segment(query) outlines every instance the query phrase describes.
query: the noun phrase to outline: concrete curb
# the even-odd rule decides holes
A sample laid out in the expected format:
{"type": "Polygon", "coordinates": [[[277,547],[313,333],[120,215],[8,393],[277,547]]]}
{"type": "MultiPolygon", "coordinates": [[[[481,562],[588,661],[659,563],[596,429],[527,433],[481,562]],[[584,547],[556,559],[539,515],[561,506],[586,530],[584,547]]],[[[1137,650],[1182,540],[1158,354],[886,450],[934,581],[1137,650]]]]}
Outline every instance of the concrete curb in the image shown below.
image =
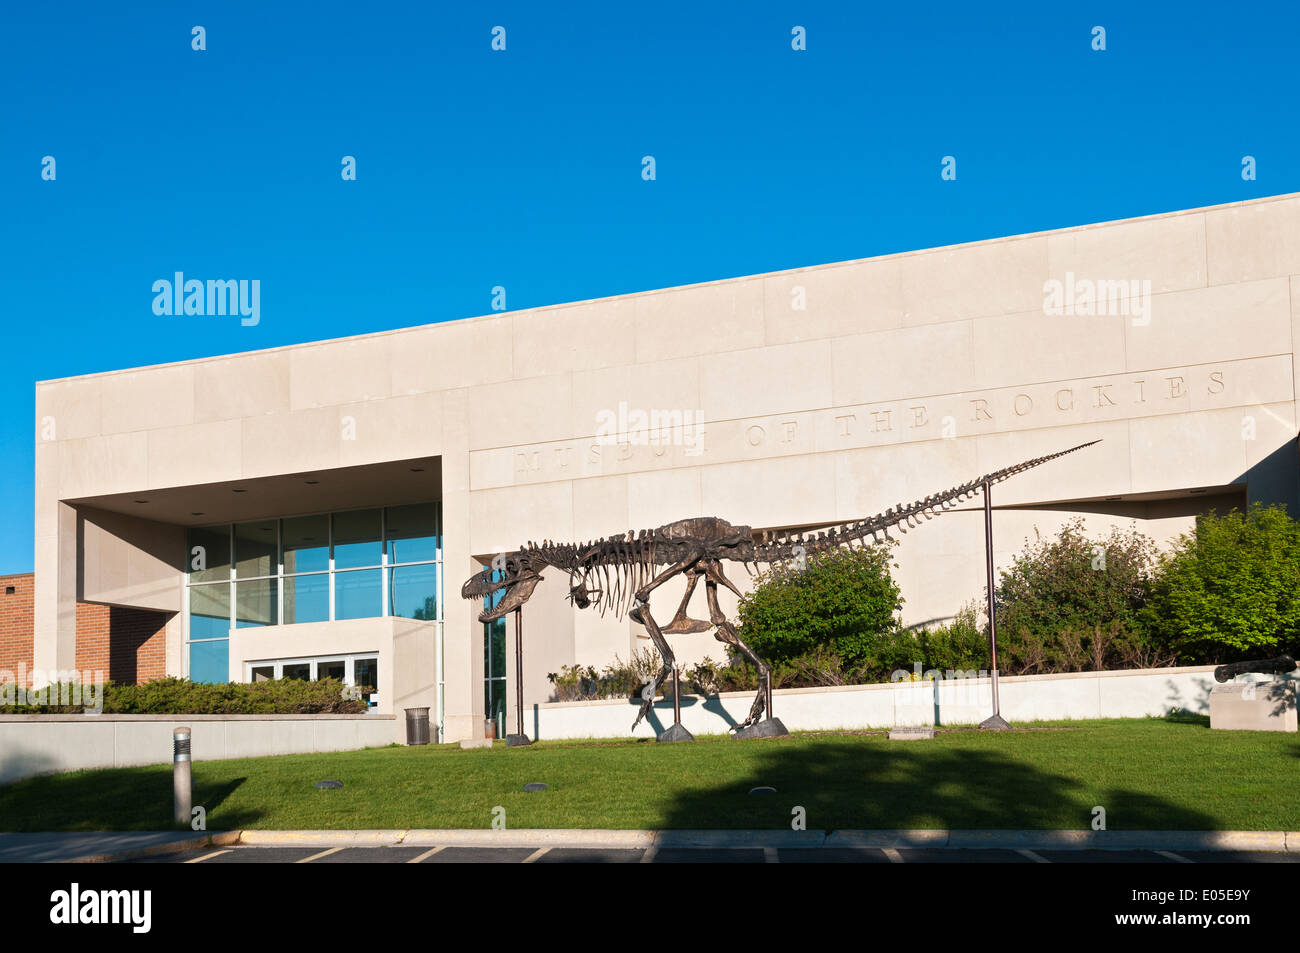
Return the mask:
{"type": "Polygon", "coordinates": [[[206,847],[219,847],[239,844],[241,832],[235,831],[199,835],[195,837],[158,844],[98,854],[85,855],[63,861],[49,861],[55,863],[112,863],[152,856],[200,850],[206,847]]]}
{"type": "Polygon", "coordinates": [[[832,832],[771,830],[624,830],[550,829],[493,830],[474,829],[415,829],[407,830],[322,830],[276,831],[248,830],[202,834],[161,844],[84,855],[56,862],[81,863],[111,863],[171,853],[198,851],[210,847],[253,846],[306,847],[375,847],[412,846],[628,849],[865,848],[1091,850],[1146,850],[1300,852],[1300,832],[1262,831],[920,830],[845,830],[832,832]]]}
{"type": "Polygon", "coordinates": [[[764,830],[589,830],[585,829],[455,830],[318,831],[243,831],[235,835],[240,846],[364,847],[369,846],[555,847],[623,849],[674,848],[699,849],[787,848],[892,848],[1096,850],[1300,851],[1300,832],[1257,831],[925,830],[768,831],[764,830]]]}

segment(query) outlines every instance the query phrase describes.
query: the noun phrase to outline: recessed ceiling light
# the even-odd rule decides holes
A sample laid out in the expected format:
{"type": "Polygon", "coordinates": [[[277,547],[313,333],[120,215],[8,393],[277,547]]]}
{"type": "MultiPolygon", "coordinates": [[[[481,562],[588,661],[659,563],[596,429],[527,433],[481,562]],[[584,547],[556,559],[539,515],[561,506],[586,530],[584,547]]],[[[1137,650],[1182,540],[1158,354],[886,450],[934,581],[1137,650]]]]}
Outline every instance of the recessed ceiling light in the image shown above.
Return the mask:
{"type": "Polygon", "coordinates": [[[232,489],[232,492],[237,494],[246,492],[246,490],[241,488],[239,489],[232,489]]]}
{"type": "Polygon", "coordinates": [[[138,499],[133,501],[137,504],[146,504],[150,501],[142,499],[138,499]]]}
{"type": "Polygon", "coordinates": [[[306,480],[304,484],[311,485],[318,485],[320,481],[316,480],[306,480]]]}
{"type": "Polygon", "coordinates": [[[414,473],[424,472],[424,468],[420,467],[412,467],[408,469],[414,473]]]}

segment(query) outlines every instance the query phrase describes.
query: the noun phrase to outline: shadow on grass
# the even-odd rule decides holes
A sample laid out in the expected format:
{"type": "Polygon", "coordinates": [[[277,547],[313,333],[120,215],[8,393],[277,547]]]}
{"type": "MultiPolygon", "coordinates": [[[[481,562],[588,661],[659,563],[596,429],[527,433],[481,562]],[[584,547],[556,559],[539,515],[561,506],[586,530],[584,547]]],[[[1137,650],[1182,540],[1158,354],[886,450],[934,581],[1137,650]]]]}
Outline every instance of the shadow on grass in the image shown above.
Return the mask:
{"type": "MultiPolygon", "coordinates": [[[[15,832],[171,830],[174,792],[171,769],[151,766],[88,772],[77,772],[31,778],[0,788],[0,830],[15,832]]],[[[235,829],[252,824],[264,815],[259,809],[213,814],[247,779],[242,777],[205,785],[200,777],[193,782],[192,804],[206,808],[209,829],[235,829]]]]}
{"type": "Polygon", "coordinates": [[[1169,724],[1198,726],[1204,728],[1210,728],[1210,716],[1184,711],[1174,711],[1158,719],[1169,724]]]}
{"type": "Polygon", "coordinates": [[[1105,808],[1109,829],[1215,829],[1215,817],[1166,800],[1161,793],[1090,784],[1044,771],[1000,750],[940,747],[928,741],[896,742],[891,746],[840,743],[800,746],[783,739],[733,742],[762,748],[743,779],[680,792],[664,809],[661,827],[684,829],[790,829],[796,808],[803,808],[808,830],[859,829],[1090,829],[1095,805],[1105,808]],[[750,788],[775,787],[776,794],[749,795],[750,788]]]}

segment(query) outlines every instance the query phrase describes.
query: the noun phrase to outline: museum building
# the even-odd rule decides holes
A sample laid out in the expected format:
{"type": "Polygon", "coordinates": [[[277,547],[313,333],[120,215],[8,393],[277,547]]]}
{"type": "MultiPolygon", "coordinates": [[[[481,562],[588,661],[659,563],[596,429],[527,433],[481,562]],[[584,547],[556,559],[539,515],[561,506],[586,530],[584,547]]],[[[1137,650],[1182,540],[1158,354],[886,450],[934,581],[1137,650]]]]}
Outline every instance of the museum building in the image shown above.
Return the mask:
{"type": "MultiPolygon", "coordinates": [[[[761,530],[819,527],[872,515],[1018,462],[1099,439],[1099,443],[999,484],[992,493],[995,558],[1004,566],[1027,540],[1081,516],[1091,531],[1133,526],[1165,543],[1189,528],[1200,513],[1257,500],[1300,508],[1295,342],[1300,329],[1300,196],[1291,195],[259,351],[43,382],[36,386],[35,576],[5,579],[0,667],[65,672],[101,658],[127,680],[166,673],[210,681],[332,676],[369,688],[375,712],[429,706],[445,740],[482,736],[485,719],[513,718],[514,645],[508,625],[481,625],[459,586],[494,557],[532,540],[586,541],[707,514],[761,530]]],[[[941,622],[984,594],[983,503],[978,497],[903,536],[895,554],[906,625],[941,622]]],[[[551,570],[524,611],[524,705],[552,700],[550,674],[569,664],[601,666],[649,647],[638,624],[571,605],[566,577],[551,570]]],[[[723,645],[706,633],[670,637],[681,660],[723,659],[723,645]]],[[[653,609],[668,618],[682,593],[670,584],[654,594],[653,609]]]]}

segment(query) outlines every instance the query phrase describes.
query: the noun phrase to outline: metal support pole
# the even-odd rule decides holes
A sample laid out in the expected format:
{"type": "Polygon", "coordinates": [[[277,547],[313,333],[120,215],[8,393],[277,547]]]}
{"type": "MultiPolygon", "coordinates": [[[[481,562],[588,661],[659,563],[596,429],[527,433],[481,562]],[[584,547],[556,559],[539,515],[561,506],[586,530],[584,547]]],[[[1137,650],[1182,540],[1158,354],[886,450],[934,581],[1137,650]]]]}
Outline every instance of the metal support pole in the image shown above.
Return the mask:
{"type": "Polygon", "coordinates": [[[681,722],[680,715],[680,687],[678,666],[674,660],[673,669],[673,690],[674,712],[674,724],[679,726],[681,722]]]}
{"type": "Polygon", "coordinates": [[[179,825],[189,826],[191,819],[192,793],[191,746],[191,731],[189,727],[178,727],[173,730],[173,778],[174,800],[174,821],[179,825]]]}
{"type": "Polygon", "coordinates": [[[982,485],[985,521],[986,553],[987,609],[990,635],[992,700],[993,714],[978,726],[985,730],[1007,730],[1011,726],[1000,716],[994,597],[995,588],[992,531],[992,513],[989,481],[985,481],[982,485]]]}
{"type": "Polygon", "coordinates": [[[515,627],[515,648],[516,688],[517,732],[506,737],[507,746],[523,746],[531,743],[524,730],[523,676],[522,669],[522,607],[514,609],[515,627]]]}
{"type": "Polygon", "coordinates": [[[766,719],[769,720],[775,718],[772,707],[772,698],[771,673],[770,670],[766,676],[764,688],[765,694],[766,719]]]}

